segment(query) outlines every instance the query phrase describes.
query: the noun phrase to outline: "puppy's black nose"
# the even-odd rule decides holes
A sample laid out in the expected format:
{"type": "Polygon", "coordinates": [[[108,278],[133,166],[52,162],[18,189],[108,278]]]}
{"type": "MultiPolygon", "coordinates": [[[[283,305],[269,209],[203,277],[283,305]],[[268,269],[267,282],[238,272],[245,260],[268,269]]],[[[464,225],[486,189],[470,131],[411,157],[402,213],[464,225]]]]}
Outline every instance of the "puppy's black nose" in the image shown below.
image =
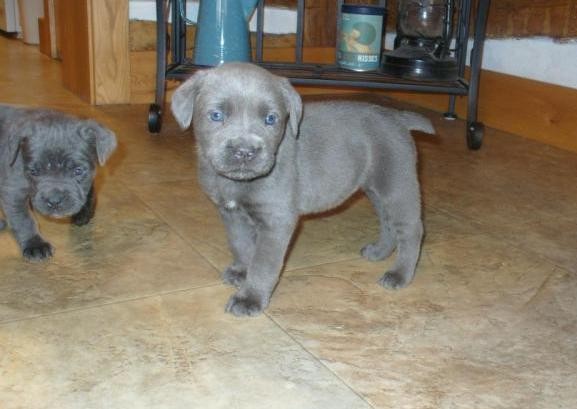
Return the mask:
{"type": "Polygon", "coordinates": [[[45,201],[47,206],[51,209],[56,209],[61,205],[64,200],[65,196],[63,192],[57,191],[53,192],[51,192],[49,196],[45,197],[45,201]]]}
{"type": "Polygon", "coordinates": [[[260,150],[260,148],[250,147],[234,147],[233,150],[233,157],[238,160],[250,161],[254,159],[257,154],[260,150]]]}

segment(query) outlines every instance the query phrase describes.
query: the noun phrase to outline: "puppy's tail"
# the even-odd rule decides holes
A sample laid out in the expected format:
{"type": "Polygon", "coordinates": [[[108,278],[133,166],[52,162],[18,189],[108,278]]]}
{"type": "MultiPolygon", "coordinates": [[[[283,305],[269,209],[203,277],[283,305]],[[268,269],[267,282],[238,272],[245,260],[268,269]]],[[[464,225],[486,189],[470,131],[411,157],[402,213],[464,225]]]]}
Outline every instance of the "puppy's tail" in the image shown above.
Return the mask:
{"type": "Polygon", "coordinates": [[[414,130],[424,132],[430,134],[435,134],[436,132],[432,124],[429,119],[420,114],[414,112],[406,111],[401,111],[399,115],[399,120],[406,128],[410,130],[414,130]]]}

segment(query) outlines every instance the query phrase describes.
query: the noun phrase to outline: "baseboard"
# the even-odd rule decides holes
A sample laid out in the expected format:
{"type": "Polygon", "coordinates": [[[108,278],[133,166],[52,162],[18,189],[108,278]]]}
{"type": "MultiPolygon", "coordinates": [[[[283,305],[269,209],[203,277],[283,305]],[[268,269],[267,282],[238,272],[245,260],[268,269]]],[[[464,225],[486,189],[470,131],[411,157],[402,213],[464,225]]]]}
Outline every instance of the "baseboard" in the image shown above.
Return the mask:
{"type": "MultiPolygon", "coordinates": [[[[489,71],[482,71],[479,94],[479,120],[487,126],[522,136],[577,153],[577,90],[489,71]]],[[[155,69],[155,51],[131,52],[131,103],[150,103],[154,99],[155,69]]],[[[443,95],[365,90],[370,92],[382,94],[440,112],[446,111],[448,104],[448,96],[443,95]]],[[[321,63],[334,60],[334,50],[325,48],[304,50],[304,60],[321,63]]],[[[302,94],[327,94],[358,93],[360,89],[322,87],[297,87],[302,94]]],[[[265,60],[286,61],[292,59],[292,50],[283,48],[265,50],[265,60]]],[[[466,97],[458,97],[457,102],[457,114],[463,119],[466,115],[466,97]]],[[[169,93],[178,83],[168,84],[169,93]]]]}
{"type": "MultiPolygon", "coordinates": [[[[489,71],[482,71],[481,76],[478,107],[478,119],[487,126],[535,140],[570,151],[577,152],[577,90],[489,71]]],[[[446,112],[448,104],[448,97],[439,95],[408,93],[389,93],[393,98],[413,103],[440,112],[446,112]]],[[[467,97],[458,97],[457,102],[457,113],[460,118],[466,118],[467,97]]]]}

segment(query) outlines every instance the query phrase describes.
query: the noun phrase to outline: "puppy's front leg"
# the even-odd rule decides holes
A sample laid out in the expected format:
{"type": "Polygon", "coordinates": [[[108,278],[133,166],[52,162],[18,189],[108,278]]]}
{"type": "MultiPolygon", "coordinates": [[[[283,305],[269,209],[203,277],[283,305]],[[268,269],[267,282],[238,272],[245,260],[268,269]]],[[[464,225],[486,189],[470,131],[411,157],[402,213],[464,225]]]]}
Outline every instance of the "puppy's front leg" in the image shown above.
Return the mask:
{"type": "Polygon", "coordinates": [[[227,230],[227,236],[230,249],[233,255],[233,262],[222,274],[223,281],[236,287],[240,287],[245,280],[248,268],[254,254],[256,242],[256,229],[253,221],[245,210],[241,208],[231,207],[220,207],[219,209],[222,220],[227,230]]]}
{"type": "Polygon", "coordinates": [[[255,251],[247,272],[246,278],[238,290],[230,299],[225,310],[237,316],[254,316],[259,314],[267,307],[273,291],[278,281],[286,252],[296,225],[296,217],[289,220],[281,220],[272,217],[267,221],[258,225],[255,251]]]}
{"type": "Polygon", "coordinates": [[[7,220],[20,247],[24,258],[30,261],[40,261],[50,258],[53,254],[53,247],[39,235],[36,223],[32,217],[28,204],[28,195],[22,192],[11,195],[8,199],[3,202],[4,206],[4,210],[7,220]]]}

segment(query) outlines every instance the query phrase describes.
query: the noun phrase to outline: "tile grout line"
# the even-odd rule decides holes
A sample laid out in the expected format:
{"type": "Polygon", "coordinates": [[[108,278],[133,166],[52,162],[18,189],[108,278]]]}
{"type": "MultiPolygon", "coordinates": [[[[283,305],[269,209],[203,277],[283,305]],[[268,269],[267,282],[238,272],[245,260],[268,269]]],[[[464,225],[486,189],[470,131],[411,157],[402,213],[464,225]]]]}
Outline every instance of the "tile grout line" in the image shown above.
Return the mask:
{"type": "MultiPolygon", "coordinates": [[[[504,239],[497,234],[492,232],[491,228],[480,223],[475,220],[467,220],[467,218],[455,216],[448,211],[432,206],[430,208],[442,213],[446,216],[451,218],[456,221],[465,221],[476,224],[482,229],[480,231],[469,235],[470,237],[479,236],[486,236],[500,242],[508,245],[526,255],[547,263],[567,273],[572,274],[576,272],[543,255],[532,252],[520,246],[514,241],[510,239],[504,239]]],[[[460,240],[458,239],[454,239],[431,245],[431,246],[435,247],[448,242],[460,240]]],[[[529,226],[540,223],[537,221],[530,222],[524,223],[524,225],[529,226]]],[[[510,224],[513,226],[517,224],[510,224]]]]}
{"type": "Polygon", "coordinates": [[[300,342],[282,327],[269,313],[265,311],[264,315],[276,326],[284,333],[297,345],[307,354],[317,362],[330,373],[338,379],[344,386],[365,403],[371,408],[376,409],[376,407],[369,402],[366,397],[363,396],[323,362],[322,360],[309,350],[300,342]]]}
{"type": "MultiPolygon", "coordinates": [[[[284,268],[281,274],[281,278],[285,272],[292,272],[302,270],[309,268],[314,268],[324,266],[346,262],[361,260],[361,261],[366,260],[361,256],[358,256],[339,260],[327,261],[316,264],[305,265],[301,266],[297,266],[289,268],[284,268]]],[[[373,263],[371,262],[367,260],[368,263],[373,263]]]]}
{"type": "Polygon", "coordinates": [[[128,298],[101,303],[102,304],[87,305],[80,307],[51,312],[49,313],[30,316],[28,317],[12,319],[4,321],[0,321],[0,328],[2,326],[19,322],[29,321],[46,318],[78,312],[90,310],[115,305],[126,304],[153,298],[167,296],[208,288],[223,286],[225,285],[221,283],[217,283],[213,284],[201,285],[191,287],[165,291],[157,293],[139,296],[132,298],[128,298]]]}
{"type": "MultiPolygon", "coordinates": [[[[132,193],[145,207],[145,208],[161,221],[167,225],[174,234],[178,237],[189,247],[201,257],[210,266],[214,269],[220,277],[220,272],[219,268],[199,251],[198,251],[190,241],[179,232],[173,228],[169,222],[151,207],[128,185],[123,181],[120,182],[132,193]]],[[[211,248],[215,249],[215,248],[209,245],[211,248]]],[[[179,182],[178,180],[174,182],[179,182]]]]}

